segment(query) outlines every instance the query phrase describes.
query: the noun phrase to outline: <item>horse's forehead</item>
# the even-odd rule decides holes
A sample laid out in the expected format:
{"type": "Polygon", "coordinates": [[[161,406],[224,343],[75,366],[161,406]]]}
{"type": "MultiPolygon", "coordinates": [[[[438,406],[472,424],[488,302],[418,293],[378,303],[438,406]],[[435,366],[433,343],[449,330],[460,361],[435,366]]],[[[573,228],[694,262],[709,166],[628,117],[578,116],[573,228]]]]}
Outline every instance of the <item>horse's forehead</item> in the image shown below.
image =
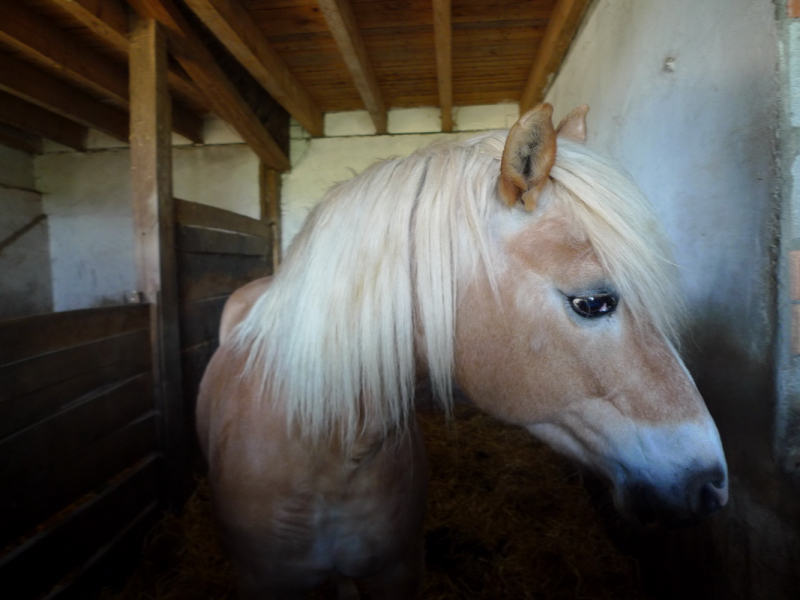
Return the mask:
{"type": "Polygon", "coordinates": [[[510,255],[522,263],[523,267],[530,269],[556,282],[566,285],[576,285],[598,283],[605,278],[604,271],[594,249],[585,234],[565,215],[558,213],[551,217],[529,224],[509,238],[507,248],[510,255]]]}

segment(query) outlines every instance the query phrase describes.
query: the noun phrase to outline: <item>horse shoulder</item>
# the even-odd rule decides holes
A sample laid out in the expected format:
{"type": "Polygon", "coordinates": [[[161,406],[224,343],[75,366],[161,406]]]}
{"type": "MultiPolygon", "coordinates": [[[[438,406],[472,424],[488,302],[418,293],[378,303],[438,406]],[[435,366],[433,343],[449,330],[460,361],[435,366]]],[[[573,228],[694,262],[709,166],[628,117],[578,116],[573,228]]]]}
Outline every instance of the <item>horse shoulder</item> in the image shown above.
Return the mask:
{"type": "Polygon", "coordinates": [[[273,277],[265,277],[251,282],[233,292],[224,305],[220,323],[219,340],[220,345],[224,345],[229,339],[232,331],[247,315],[255,302],[267,289],[271,283],[273,277]]]}

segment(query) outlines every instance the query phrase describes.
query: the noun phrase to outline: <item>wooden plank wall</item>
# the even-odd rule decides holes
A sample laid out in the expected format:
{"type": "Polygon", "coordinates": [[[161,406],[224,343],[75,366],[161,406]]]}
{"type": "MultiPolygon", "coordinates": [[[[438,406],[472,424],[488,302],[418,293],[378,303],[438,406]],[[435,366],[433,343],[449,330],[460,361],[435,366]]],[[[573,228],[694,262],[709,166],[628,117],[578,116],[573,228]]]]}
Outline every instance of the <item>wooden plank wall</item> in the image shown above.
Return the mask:
{"type": "Polygon", "coordinates": [[[209,206],[176,199],[176,237],[180,309],[179,314],[185,407],[193,428],[195,402],[201,378],[207,364],[218,345],[219,322],[225,302],[233,291],[251,281],[271,274],[273,270],[272,251],[273,227],[268,223],[209,206]]]}
{"type": "Polygon", "coordinates": [[[161,460],[157,453],[157,417],[153,401],[152,369],[149,336],[150,306],[130,305],[45,314],[0,322],[0,516],[0,596],[22,600],[37,597],[80,597],[80,589],[89,574],[104,569],[111,557],[138,547],[144,534],[159,516],[157,478],[161,460]],[[69,574],[69,584],[59,584],[69,574]]]}

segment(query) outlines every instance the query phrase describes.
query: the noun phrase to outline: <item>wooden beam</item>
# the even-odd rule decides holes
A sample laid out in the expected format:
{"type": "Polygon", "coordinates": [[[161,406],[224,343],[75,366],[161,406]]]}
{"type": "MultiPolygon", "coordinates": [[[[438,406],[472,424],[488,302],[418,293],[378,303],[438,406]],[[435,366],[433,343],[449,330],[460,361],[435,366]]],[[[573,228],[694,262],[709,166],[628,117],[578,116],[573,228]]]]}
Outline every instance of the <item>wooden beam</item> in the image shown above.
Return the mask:
{"type": "Polygon", "coordinates": [[[157,20],[164,26],[170,40],[172,50],[179,63],[205,94],[209,101],[214,112],[230,124],[261,159],[277,170],[284,171],[290,168],[289,159],[277,144],[217,63],[199,38],[171,0],[129,0],[129,2],[140,15],[157,20]]]}
{"type": "Polygon", "coordinates": [[[4,92],[0,91],[0,122],[61,144],[79,151],[86,151],[87,128],[61,116],[50,112],[4,92]]]}
{"type": "Polygon", "coordinates": [[[0,144],[31,154],[38,154],[42,153],[43,145],[41,137],[29,133],[8,125],[0,123],[0,144]]]}
{"type": "MultiPolygon", "coordinates": [[[[125,55],[129,53],[129,13],[123,5],[114,0],[51,0],[81,22],[96,35],[125,55]]],[[[169,84],[181,99],[202,110],[207,110],[208,103],[204,95],[183,72],[176,68],[170,68],[168,75],[169,84]]]]}
{"type": "Polygon", "coordinates": [[[591,0],[558,0],[551,15],[544,35],[539,45],[529,77],[520,100],[520,113],[524,113],[538,103],[542,101],[551,75],[557,71],[569,47],[588,6],[591,0]]]}
{"type": "Polygon", "coordinates": [[[117,139],[127,143],[129,126],[127,115],[121,111],[97,100],[69,85],[25,63],[0,52],[0,89],[36,105],[86,126],[103,132],[117,139]]]}
{"type": "Polygon", "coordinates": [[[272,231],[272,251],[273,271],[277,270],[281,260],[282,251],[281,244],[281,201],[282,179],[281,174],[267,167],[262,162],[259,169],[260,189],[261,220],[269,225],[272,231]]]}
{"type": "Polygon", "coordinates": [[[188,444],[181,375],[178,311],[178,281],[172,184],[172,151],[170,135],[170,105],[167,84],[167,47],[164,32],[155,20],[142,18],[135,21],[130,37],[131,143],[132,192],[136,249],[137,286],[151,306],[151,320],[150,329],[156,404],[161,417],[160,439],[166,459],[165,483],[169,502],[179,504],[184,493],[188,444]]]}
{"type": "Polygon", "coordinates": [[[349,70],[362,100],[372,119],[378,134],[387,133],[387,111],[374,70],[370,61],[351,7],[348,0],[318,0],[319,7],[326,19],[330,30],[349,70]]]}
{"type": "MultiPolygon", "coordinates": [[[[0,0],[0,40],[32,61],[113,101],[121,108],[127,108],[129,104],[128,84],[125,69],[117,65],[110,60],[80,44],[61,29],[22,4],[14,0],[0,0]]],[[[202,120],[197,115],[175,106],[174,130],[194,142],[202,143],[202,120]]]]}
{"type": "Polygon", "coordinates": [[[452,101],[453,93],[452,88],[452,40],[451,17],[451,0],[433,0],[434,31],[435,41],[439,98],[441,113],[441,126],[443,132],[453,132],[452,101]]]}
{"type": "Polygon", "coordinates": [[[322,112],[279,55],[269,43],[246,9],[239,0],[186,0],[187,4],[220,41],[270,94],[280,104],[307,130],[314,136],[324,136],[323,117],[322,112]]]}

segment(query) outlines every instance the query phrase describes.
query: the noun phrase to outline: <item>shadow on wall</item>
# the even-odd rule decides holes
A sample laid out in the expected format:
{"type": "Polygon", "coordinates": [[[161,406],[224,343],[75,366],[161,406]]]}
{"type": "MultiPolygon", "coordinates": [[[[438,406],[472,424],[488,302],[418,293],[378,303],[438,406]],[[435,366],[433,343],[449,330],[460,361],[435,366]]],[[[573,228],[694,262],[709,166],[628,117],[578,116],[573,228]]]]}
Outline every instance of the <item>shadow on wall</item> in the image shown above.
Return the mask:
{"type": "Polygon", "coordinates": [[[623,522],[615,512],[601,484],[589,477],[586,484],[617,546],[639,560],[648,594],[657,599],[721,599],[738,598],[774,600],[800,597],[800,493],[789,477],[780,471],[773,454],[773,421],[775,397],[772,350],[755,359],[727,323],[712,317],[693,324],[691,341],[684,346],[686,362],[719,428],[727,456],[730,478],[730,503],[699,526],[681,530],[668,530],[623,522]]]}

